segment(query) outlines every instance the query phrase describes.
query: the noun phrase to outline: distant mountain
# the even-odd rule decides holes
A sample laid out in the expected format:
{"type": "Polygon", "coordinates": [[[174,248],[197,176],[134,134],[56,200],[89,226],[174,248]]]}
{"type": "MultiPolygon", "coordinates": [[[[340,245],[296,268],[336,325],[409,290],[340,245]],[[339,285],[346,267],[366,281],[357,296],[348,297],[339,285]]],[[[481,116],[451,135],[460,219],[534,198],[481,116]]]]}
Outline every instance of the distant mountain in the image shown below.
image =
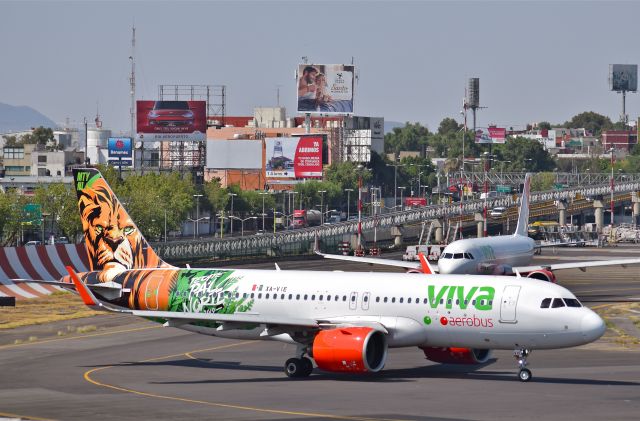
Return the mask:
{"type": "Polygon", "coordinates": [[[403,123],[392,121],[385,121],[384,124],[384,130],[385,134],[393,131],[394,128],[399,127],[401,128],[405,126],[405,123],[403,123]]]}
{"type": "Polygon", "coordinates": [[[19,131],[28,130],[33,127],[37,127],[42,126],[50,128],[56,128],[57,124],[49,118],[32,108],[27,106],[14,106],[0,102],[0,133],[18,132],[19,131]]]}

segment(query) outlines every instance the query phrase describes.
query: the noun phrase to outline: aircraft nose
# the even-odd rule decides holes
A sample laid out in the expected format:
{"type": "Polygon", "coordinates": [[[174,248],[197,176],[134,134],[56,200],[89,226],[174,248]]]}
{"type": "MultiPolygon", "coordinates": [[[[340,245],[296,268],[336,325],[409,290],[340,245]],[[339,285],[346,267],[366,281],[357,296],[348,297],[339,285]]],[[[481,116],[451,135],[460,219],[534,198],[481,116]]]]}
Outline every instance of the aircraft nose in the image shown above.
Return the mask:
{"type": "Polygon", "coordinates": [[[590,342],[594,341],[601,337],[605,333],[606,327],[604,321],[593,311],[589,310],[589,312],[582,317],[581,325],[581,329],[584,337],[590,342]]]}

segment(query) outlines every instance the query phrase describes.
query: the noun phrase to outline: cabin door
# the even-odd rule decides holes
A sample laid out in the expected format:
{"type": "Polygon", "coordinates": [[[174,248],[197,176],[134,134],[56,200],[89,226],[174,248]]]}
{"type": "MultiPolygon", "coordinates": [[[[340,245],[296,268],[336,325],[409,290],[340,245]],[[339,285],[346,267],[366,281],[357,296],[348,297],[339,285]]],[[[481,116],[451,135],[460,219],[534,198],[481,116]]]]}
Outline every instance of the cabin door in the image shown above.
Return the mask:
{"type": "Polygon", "coordinates": [[[504,289],[502,296],[501,302],[500,317],[500,322],[505,323],[517,323],[516,311],[518,298],[521,286],[507,285],[504,289]]]}

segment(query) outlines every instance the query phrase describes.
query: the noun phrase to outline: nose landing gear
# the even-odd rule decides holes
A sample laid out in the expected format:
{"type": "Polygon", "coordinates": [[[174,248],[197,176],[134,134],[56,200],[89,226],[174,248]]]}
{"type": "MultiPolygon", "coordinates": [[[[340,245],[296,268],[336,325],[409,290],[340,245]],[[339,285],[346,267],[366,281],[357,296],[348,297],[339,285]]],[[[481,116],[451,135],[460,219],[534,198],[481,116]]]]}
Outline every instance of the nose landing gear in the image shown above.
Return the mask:
{"type": "Polygon", "coordinates": [[[518,349],[514,351],[514,357],[518,362],[519,369],[518,378],[523,382],[528,382],[532,378],[532,374],[530,370],[525,367],[529,364],[527,362],[527,358],[531,351],[527,349],[518,349]]]}

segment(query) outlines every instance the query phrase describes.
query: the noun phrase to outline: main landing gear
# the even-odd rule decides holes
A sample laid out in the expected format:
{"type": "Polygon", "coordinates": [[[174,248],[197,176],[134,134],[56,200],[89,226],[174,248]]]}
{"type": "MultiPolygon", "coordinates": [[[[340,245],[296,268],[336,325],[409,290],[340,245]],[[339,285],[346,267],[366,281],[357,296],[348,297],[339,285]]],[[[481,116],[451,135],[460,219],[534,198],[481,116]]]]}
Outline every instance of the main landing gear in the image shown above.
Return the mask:
{"type": "Polygon", "coordinates": [[[313,369],[313,364],[310,358],[304,356],[307,352],[307,348],[299,345],[297,352],[298,358],[291,358],[287,360],[284,366],[284,371],[286,375],[290,378],[297,378],[308,377],[312,373],[313,369]]]}
{"type": "Polygon", "coordinates": [[[518,349],[514,351],[514,357],[518,362],[519,369],[518,378],[523,382],[528,382],[532,378],[532,374],[530,370],[525,367],[529,364],[527,362],[527,358],[531,351],[527,349],[518,349]]]}
{"type": "Polygon", "coordinates": [[[285,364],[284,369],[286,375],[291,378],[295,378],[308,377],[311,373],[313,369],[313,364],[311,360],[305,356],[301,358],[291,358],[287,360],[285,364]]]}

